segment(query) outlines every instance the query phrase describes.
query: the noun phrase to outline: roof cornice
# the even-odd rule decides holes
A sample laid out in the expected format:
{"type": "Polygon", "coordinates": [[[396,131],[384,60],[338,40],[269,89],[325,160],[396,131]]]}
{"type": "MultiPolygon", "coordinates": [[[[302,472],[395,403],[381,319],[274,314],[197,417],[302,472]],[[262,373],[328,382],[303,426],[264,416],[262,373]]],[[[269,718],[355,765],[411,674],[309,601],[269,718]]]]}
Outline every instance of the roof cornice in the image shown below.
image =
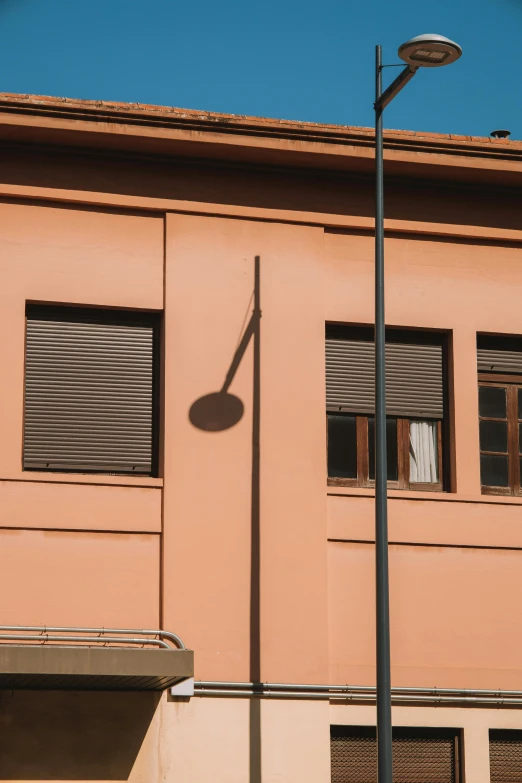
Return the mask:
{"type": "MultiPolygon", "coordinates": [[[[26,142],[128,152],[175,155],[209,159],[262,163],[276,165],[371,172],[375,132],[368,128],[261,118],[148,105],[0,93],[0,140],[20,143],[26,142]]],[[[385,134],[385,147],[389,173],[394,175],[460,179],[464,181],[488,181],[511,185],[519,183],[522,172],[522,141],[389,130],[385,134]]]]}

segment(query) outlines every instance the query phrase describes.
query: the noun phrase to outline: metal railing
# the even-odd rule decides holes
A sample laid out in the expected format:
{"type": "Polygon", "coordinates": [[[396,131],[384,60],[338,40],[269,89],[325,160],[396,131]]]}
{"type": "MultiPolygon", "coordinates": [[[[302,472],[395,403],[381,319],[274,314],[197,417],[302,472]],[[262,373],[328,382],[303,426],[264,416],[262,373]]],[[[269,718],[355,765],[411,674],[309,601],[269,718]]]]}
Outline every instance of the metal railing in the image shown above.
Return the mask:
{"type": "Polygon", "coordinates": [[[164,649],[186,649],[180,637],[171,632],[157,629],[131,629],[53,626],[0,626],[0,643],[28,644],[63,643],[69,646],[138,646],[154,646],[164,649]]]}

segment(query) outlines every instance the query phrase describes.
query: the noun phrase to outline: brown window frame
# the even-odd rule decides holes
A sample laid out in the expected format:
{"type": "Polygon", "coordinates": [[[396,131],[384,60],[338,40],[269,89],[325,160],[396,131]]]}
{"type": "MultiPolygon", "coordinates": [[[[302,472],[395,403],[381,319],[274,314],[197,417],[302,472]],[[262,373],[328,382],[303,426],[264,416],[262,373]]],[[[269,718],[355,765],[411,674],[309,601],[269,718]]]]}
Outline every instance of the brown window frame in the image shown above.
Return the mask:
{"type": "MultiPolygon", "coordinates": [[[[426,421],[437,421],[438,475],[438,482],[413,482],[409,481],[410,469],[409,426],[411,421],[423,420],[422,416],[389,416],[397,420],[397,453],[398,481],[387,481],[388,489],[394,489],[425,492],[440,492],[451,491],[450,466],[451,462],[450,441],[450,421],[448,404],[450,371],[449,364],[451,334],[447,331],[393,326],[386,328],[386,343],[400,342],[424,344],[440,343],[442,347],[443,413],[442,419],[425,418],[426,421]]],[[[368,419],[374,418],[374,414],[346,413],[356,417],[357,457],[357,478],[342,478],[329,476],[327,466],[327,486],[344,487],[375,488],[375,480],[369,478],[368,419]]],[[[373,336],[373,327],[343,323],[326,322],[326,336],[335,334],[346,335],[350,339],[366,341],[373,336]]],[[[343,415],[341,411],[331,409],[326,411],[326,453],[328,459],[328,414],[343,415]]]]}
{"type": "MultiPolygon", "coordinates": [[[[522,375],[510,374],[487,373],[481,372],[478,376],[478,388],[486,386],[506,389],[506,419],[481,416],[479,410],[479,421],[507,421],[507,437],[508,477],[509,487],[498,487],[481,484],[481,494],[522,497],[522,487],[520,467],[520,460],[522,456],[519,447],[519,424],[522,424],[522,418],[518,418],[518,390],[522,388],[522,375]]],[[[506,454],[506,452],[483,451],[479,446],[479,454],[484,455],[506,454]]]]}
{"type": "MultiPolygon", "coordinates": [[[[443,491],[443,420],[437,420],[438,473],[439,482],[413,482],[409,481],[410,469],[410,452],[409,445],[410,421],[418,421],[418,418],[410,418],[389,417],[397,420],[397,456],[398,480],[387,481],[388,488],[439,492],[443,491]]],[[[327,486],[375,488],[375,480],[369,478],[369,460],[368,419],[375,418],[371,415],[356,415],[357,463],[357,478],[327,477],[327,486]]],[[[328,414],[333,412],[327,412],[326,421],[327,452],[328,454],[328,414]]]]}

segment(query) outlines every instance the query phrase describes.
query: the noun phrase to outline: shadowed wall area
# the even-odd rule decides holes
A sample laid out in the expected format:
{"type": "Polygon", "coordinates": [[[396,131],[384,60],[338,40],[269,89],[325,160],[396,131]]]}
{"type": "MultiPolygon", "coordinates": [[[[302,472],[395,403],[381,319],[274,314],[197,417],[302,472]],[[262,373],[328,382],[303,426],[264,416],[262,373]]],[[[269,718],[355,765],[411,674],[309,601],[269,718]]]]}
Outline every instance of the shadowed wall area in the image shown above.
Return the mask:
{"type": "Polygon", "coordinates": [[[16,691],[2,691],[0,695],[0,780],[127,780],[130,774],[160,699],[160,694],[147,692],[16,691]]]}
{"type": "MultiPolygon", "coordinates": [[[[245,166],[218,164],[192,160],[147,157],[105,156],[98,154],[82,154],[48,149],[44,152],[37,149],[5,146],[2,156],[2,182],[6,184],[117,194],[148,198],[178,199],[205,203],[373,217],[374,211],[373,178],[367,174],[307,169],[281,170],[274,166],[245,166]]],[[[387,160],[386,201],[386,218],[519,229],[521,200],[519,192],[513,188],[490,186],[486,189],[452,181],[451,185],[433,180],[413,178],[393,177],[387,160]]]]}

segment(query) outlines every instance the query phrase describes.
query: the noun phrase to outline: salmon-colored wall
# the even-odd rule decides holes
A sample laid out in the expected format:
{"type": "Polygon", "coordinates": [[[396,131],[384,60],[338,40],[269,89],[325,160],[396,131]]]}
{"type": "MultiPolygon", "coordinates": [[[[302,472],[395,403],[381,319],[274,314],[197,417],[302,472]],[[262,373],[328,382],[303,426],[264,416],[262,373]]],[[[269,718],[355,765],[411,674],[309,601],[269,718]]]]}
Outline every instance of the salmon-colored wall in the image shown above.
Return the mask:
{"type": "Polygon", "coordinates": [[[261,339],[260,401],[260,556],[261,678],[271,680],[318,681],[327,675],[327,646],[310,644],[310,631],[326,640],[326,549],[324,419],[324,316],[322,310],[322,230],[314,228],[169,214],[167,224],[165,344],[166,362],[164,554],[165,582],[165,624],[177,627],[197,652],[197,673],[205,679],[249,680],[251,647],[250,630],[251,606],[250,564],[251,526],[253,353],[250,344],[229,390],[243,401],[246,413],[235,427],[220,433],[197,430],[187,418],[193,401],[221,387],[252,309],[255,256],[260,257],[261,339]]]}
{"type": "MultiPolygon", "coordinates": [[[[371,490],[326,486],[324,322],[373,323],[373,195],[371,134],[360,131],[143,109],[24,99],[14,108],[4,99],[0,127],[6,149],[0,173],[0,369],[0,623],[168,628],[195,650],[196,679],[309,683],[374,684],[374,502],[371,490]],[[160,477],[22,472],[25,302],[29,301],[164,311],[160,477]],[[251,311],[255,257],[260,257],[260,374],[253,378],[253,344],[246,349],[229,390],[245,405],[241,421],[224,432],[201,431],[188,418],[193,402],[222,387],[251,311]],[[259,384],[260,430],[253,433],[256,379],[259,384]],[[259,434],[259,476],[251,474],[259,434]],[[102,157],[93,148],[107,145],[102,157]]],[[[389,325],[446,330],[450,344],[451,485],[444,494],[390,491],[389,514],[393,685],[522,690],[519,594],[522,587],[522,499],[480,496],[476,359],[476,331],[522,334],[522,257],[521,200],[516,185],[520,167],[512,142],[438,139],[395,133],[386,139],[386,305],[389,325]]],[[[146,693],[3,692],[0,702],[4,731],[0,778],[155,781],[242,783],[327,783],[330,779],[329,724],[375,725],[375,706],[312,699],[173,697],[146,693]]],[[[466,783],[489,782],[488,728],[522,728],[522,710],[394,706],[394,725],[462,728],[466,783]]]]}
{"type": "Polygon", "coordinates": [[[0,203],[0,257],[3,283],[0,287],[0,364],[3,378],[0,411],[0,528],[0,570],[3,623],[88,626],[155,627],[159,622],[160,580],[161,482],[137,478],[22,473],[25,312],[26,301],[153,309],[163,308],[163,216],[31,203],[0,203]],[[94,531],[148,532],[156,535],[117,535],[88,533],[94,531]],[[58,529],[83,532],[52,532],[58,529]]]}
{"type": "MultiPolygon", "coordinates": [[[[519,598],[522,588],[522,553],[516,550],[488,549],[464,549],[452,547],[391,545],[390,550],[390,574],[393,683],[398,686],[505,689],[522,690],[522,668],[519,652],[520,603],[519,598]]],[[[374,614],[373,545],[336,542],[329,547],[329,572],[331,607],[330,646],[331,678],[334,683],[374,683],[374,614]]]]}
{"type": "Polygon", "coordinates": [[[159,619],[159,592],[158,588],[159,540],[157,535],[89,533],[5,529],[0,531],[0,592],[2,596],[2,624],[45,625],[148,628],[157,626],[159,619]]]}
{"type": "Polygon", "coordinates": [[[2,448],[0,452],[0,471],[21,471],[23,412],[24,325],[26,301],[35,301],[120,307],[163,308],[163,220],[159,217],[148,217],[120,214],[91,209],[70,209],[65,206],[37,206],[26,204],[2,203],[0,207],[0,234],[2,267],[4,282],[0,290],[0,322],[4,334],[9,334],[9,340],[0,340],[0,366],[11,382],[3,386],[2,403],[0,407],[0,430],[2,434],[2,448]]]}
{"type": "Polygon", "coordinates": [[[91,477],[92,484],[73,483],[69,474],[69,482],[60,482],[41,479],[37,481],[0,481],[0,526],[11,527],[49,529],[127,531],[161,533],[161,487],[155,487],[106,485],[94,483],[99,477],[91,477]]]}
{"type": "MultiPolygon", "coordinates": [[[[370,218],[370,189],[365,180],[332,180],[325,174],[293,180],[291,175],[205,170],[173,163],[172,180],[155,164],[139,163],[142,176],[113,161],[114,181],[71,157],[55,170],[62,198],[78,164],[78,187],[68,192],[77,201],[81,180],[112,200],[175,198],[242,209],[271,209],[272,221],[194,214],[130,211],[64,203],[8,202],[0,203],[0,252],[5,284],[0,291],[0,326],[9,339],[0,340],[0,361],[5,378],[0,409],[0,524],[3,534],[37,549],[42,541],[67,541],[67,558],[91,557],[103,579],[91,581],[77,600],[65,600],[59,590],[75,573],[58,569],[49,580],[44,623],[54,623],[75,606],[71,623],[102,625],[107,614],[115,625],[161,624],[179,633],[196,652],[196,676],[202,679],[247,680],[253,677],[258,643],[261,680],[292,682],[373,682],[373,500],[370,490],[327,488],[324,410],[324,322],[373,323],[373,238],[362,230],[345,232],[310,221],[313,210],[370,218]],[[23,415],[24,309],[28,301],[164,310],[162,476],[156,479],[23,474],[21,467],[23,415]],[[260,258],[261,322],[259,520],[259,607],[251,576],[253,413],[253,344],[246,349],[229,390],[244,404],[244,416],[233,428],[218,433],[199,430],[189,420],[190,407],[198,398],[221,388],[252,310],[255,256],[260,258]],[[123,601],[142,582],[130,580],[135,557],[138,572],[146,541],[150,547],[140,601],[123,601]],[[125,561],[120,582],[106,575],[115,550],[125,561]],[[251,623],[259,612],[260,639],[251,623]]],[[[505,212],[505,193],[497,204],[453,194],[443,207],[440,202],[441,185],[432,193],[417,184],[412,210],[406,184],[392,184],[387,215],[420,232],[425,222],[445,228],[447,237],[393,233],[386,239],[387,323],[397,326],[445,330],[450,338],[453,367],[450,385],[452,483],[447,494],[390,492],[390,539],[393,543],[391,601],[395,629],[417,629],[416,638],[394,631],[394,674],[397,684],[518,687],[519,672],[510,652],[519,642],[511,594],[517,588],[521,501],[480,497],[476,365],[476,331],[522,333],[519,304],[522,287],[521,249],[517,244],[494,240],[499,227],[515,229],[514,211],[505,212]],[[489,232],[489,242],[449,236],[456,223],[489,232]],[[482,573],[487,573],[492,597],[479,599],[482,573]],[[427,622],[423,602],[432,601],[433,628],[427,622]]],[[[14,622],[24,622],[33,596],[20,580],[9,605],[14,622]]],[[[53,189],[52,172],[46,166],[34,169],[42,186],[53,189]]],[[[25,187],[19,159],[8,178],[25,187]]],[[[63,564],[62,543],[55,557],[63,564]]]]}
{"type": "MultiPolygon", "coordinates": [[[[481,497],[479,472],[476,332],[522,333],[518,304],[522,291],[522,252],[519,247],[391,236],[386,241],[386,318],[389,325],[446,330],[450,335],[453,361],[450,403],[452,410],[453,492],[438,497],[432,493],[391,492],[390,506],[390,590],[392,638],[392,680],[394,685],[483,688],[522,688],[522,671],[516,655],[520,642],[518,612],[522,508],[519,500],[481,497]]],[[[374,508],[371,491],[328,488],[330,671],[333,682],[374,683],[374,677],[374,508]]],[[[356,323],[372,323],[373,243],[371,236],[325,233],[326,320],[356,323]]]]}

